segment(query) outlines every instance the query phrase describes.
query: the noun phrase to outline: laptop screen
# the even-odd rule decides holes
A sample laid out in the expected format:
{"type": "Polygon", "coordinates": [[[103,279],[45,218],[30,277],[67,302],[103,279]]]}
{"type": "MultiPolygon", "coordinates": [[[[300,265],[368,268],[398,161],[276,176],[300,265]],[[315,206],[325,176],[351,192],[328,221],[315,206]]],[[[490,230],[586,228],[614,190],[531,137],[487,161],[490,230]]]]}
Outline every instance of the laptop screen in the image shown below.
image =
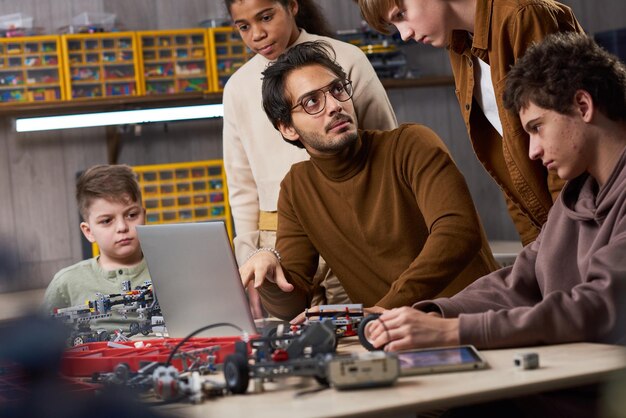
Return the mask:
{"type": "MultiPolygon", "coordinates": [[[[138,235],[157,298],[159,302],[169,337],[184,337],[202,327],[212,324],[225,322],[234,324],[253,335],[256,331],[255,326],[224,223],[220,221],[216,222],[148,225],[137,226],[138,235]]],[[[232,327],[219,327],[202,332],[197,336],[237,336],[241,333],[232,327]]]]}

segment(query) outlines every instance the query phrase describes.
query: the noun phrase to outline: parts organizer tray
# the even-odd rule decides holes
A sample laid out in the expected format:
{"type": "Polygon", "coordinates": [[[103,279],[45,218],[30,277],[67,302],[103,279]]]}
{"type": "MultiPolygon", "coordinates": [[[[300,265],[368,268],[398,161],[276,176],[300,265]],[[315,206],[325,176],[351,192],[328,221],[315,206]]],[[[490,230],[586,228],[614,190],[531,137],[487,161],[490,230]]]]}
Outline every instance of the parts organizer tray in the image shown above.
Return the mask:
{"type": "Polygon", "coordinates": [[[189,92],[205,92],[211,90],[209,83],[211,76],[210,71],[210,54],[208,44],[208,32],[203,29],[191,29],[187,30],[170,30],[137,32],[141,49],[143,76],[143,88],[146,95],[160,94],[169,94],[189,92]]]}
{"type": "Polygon", "coordinates": [[[146,224],[153,224],[208,221],[220,220],[225,222],[229,234],[232,238],[232,231],[224,171],[222,160],[207,160],[207,161],[141,166],[136,166],[132,168],[138,175],[146,211],[146,224]]]}
{"type": "MultiPolygon", "coordinates": [[[[146,362],[165,362],[173,349],[182,339],[178,338],[167,338],[163,339],[142,340],[143,347],[136,348],[135,343],[140,341],[119,342],[114,344],[125,346],[125,348],[115,348],[109,347],[107,342],[88,343],[70,348],[65,352],[61,367],[62,374],[69,377],[89,377],[98,372],[112,372],[117,365],[121,363],[127,364],[131,370],[135,372],[146,362]]],[[[220,346],[219,350],[215,351],[215,364],[223,362],[226,356],[235,352],[235,342],[240,341],[241,337],[218,337],[200,338],[192,338],[180,347],[178,352],[182,353],[205,349],[216,346],[220,346]]],[[[180,370],[184,369],[181,358],[177,358],[172,361],[172,365],[180,370]]],[[[207,354],[198,354],[202,360],[206,360],[207,354]]]]}
{"type": "Polygon", "coordinates": [[[0,39],[0,103],[31,102],[45,102],[58,101],[65,98],[61,62],[61,38],[57,36],[42,36],[38,37],[25,37],[0,39]]]}
{"type": "Polygon", "coordinates": [[[136,96],[142,94],[139,75],[139,61],[137,52],[136,37],[134,32],[119,32],[111,33],[62,35],[64,50],[64,69],[67,98],[74,99],[128,96],[136,96]]]}
{"type": "Polygon", "coordinates": [[[221,92],[230,76],[248,60],[254,55],[251,52],[240,38],[238,31],[231,27],[219,27],[209,29],[209,47],[213,54],[212,58],[213,62],[213,90],[216,92],[221,92]]]}

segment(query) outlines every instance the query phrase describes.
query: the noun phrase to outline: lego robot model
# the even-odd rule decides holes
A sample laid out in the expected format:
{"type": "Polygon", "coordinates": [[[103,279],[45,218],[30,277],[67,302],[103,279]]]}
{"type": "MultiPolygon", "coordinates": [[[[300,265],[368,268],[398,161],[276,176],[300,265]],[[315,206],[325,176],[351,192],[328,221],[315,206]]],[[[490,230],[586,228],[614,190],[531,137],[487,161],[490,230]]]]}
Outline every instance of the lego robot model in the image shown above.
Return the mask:
{"type": "Polygon", "coordinates": [[[161,313],[159,304],[150,281],[145,281],[143,285],[134,289],[130,289],[130,281],[124,281],[122,287],[122,293],[115,295],[108,295],[110,300],[114,297],[118,299],[110,301],[110,307],[124,318],[128,320],[128,314],[131,313],[137,316],[137,321],[130,322],[129,329],[129,334],[125,335],[128,337],[141,333],[146,336],[152,331],[153,317],[160,317],[161,313]],[[118,307],[112,308],[115,304],[118,307]]]}
{"type": "Polygon", "coordinates": [[[147,281],[142,285],[131,291],[130,286],[130,281],[125,281],[122,285],[122,291],[118,294],[106,294],[96,293],[96,298],[83,304],[65,308],[55,309],[53,317],[62,321],[67,324],[73,326],[69,342],[70,347],[88,342],[107,341],[111,338],[110,333],[104,329],[92,330],[90,322],[112,317],[114,312],[127,319],[129,313],[137,314],[138,320],[131,322],[126,337],[141,333],[146,336],[152,329],[152,318],[161,315],[158,301],[153,292],[151,281],[147,281]]]}
{"type": "Polygon", "coordinates": [[[282,336],[263,337],[250,340],[253,354],[249,358],[246,344],[237,342],[235,348],[235,353],[226,357],[223,366],[223,371],[227,389],[232,393],[241,394],[247,391],[250,377],[262,381],[285,376],[310,376],[325,384],[325,355],[335,352],[336,347],[334,327],[329,320],[310,325],[300,336],[282,336]]]}
{"type": "Polygon", "coordinates": [[[113,315],[101,305],[101,309],[89,307],[91,304],[98,306],[98,300],[83,305],[79,305],[65,308],[56,309],[53,318],[63,321],[65,324],[70,325],[72,329],[68,342],[68,346],[73,346],[80,345],[87,342],[106,341],[110,340],[110,335],[108,331],[104,329],[100,329],[92,330],[91,325],[91,320],[97,320],[111,317],[113,315]]]}
{"type": "Polygon", "coordinates": [[[323,386],[332,386],[338,389],[346,389],[392,385],[399,377],[399,363],[396,355],[380,351],[345,355],[336,355],[336,329],[331,320],[326,319],[321,322],[315,322],[306,327],[299,336],[267,337],[250,340],[253,356],[247,356],[245,344],[236,345],[236,351],[224,359],[223,370],[226,386],[231,393],[240,394],[246,393],[251,378],[262,382],[276,378],[292,376],[305,376],[312,377],[323,386]]]}
{"type": "Polygon", "coordinates": [[[320,305],[318,311],[311,311],[307,309],[305,313],[306,320],[304,325],[306,326],[314,322],[322,321],[326,319],[330,319],[335,328],[335,333],[338,338],[358,335],[358,331],[359,325],[364,316],[363,304],[339,304],[337,305],[320,305]]]}
{"type": "Polygon", "coordinates": [[[154,361],[145,363],[134,373],[128,364],[122,363],[116,365],[113,371],[108,373],[97,373],[92,377],[94,382],[108,385],[123,386],[139,393],[152,392],[160,399],[167,402],[182,400],[187,400],[193,403],[199,403],[208,398],[224,394],[224,384],[211,381],[201,377],[216,372],[216,357],[215,352],[219,350],[220,346],[209,347],[180,352],[174,355],[173,359],[180,359],[183,369],[179,371],[175,366],[154,361]]]}
{"type": "Polygon", "coordinates": [[[336,341],[340,338],[353,336],[357,336],[362,345],[370,351],[374,351],[374,348],[365,336],[365,325],[372,320],[377,319],[379,315],[374,314],[366,315],[362,304],[337,304],[333,305],[320,305],[317,310],[305,310],[305,323],[298,325],[279,324],[276,328],[267,329],[267,336],[272,337],[276,336],[289,335],[296,336],[302,334],[303,331],[312,324],[324,321],[330,321],[335,331],[336,341]]]}

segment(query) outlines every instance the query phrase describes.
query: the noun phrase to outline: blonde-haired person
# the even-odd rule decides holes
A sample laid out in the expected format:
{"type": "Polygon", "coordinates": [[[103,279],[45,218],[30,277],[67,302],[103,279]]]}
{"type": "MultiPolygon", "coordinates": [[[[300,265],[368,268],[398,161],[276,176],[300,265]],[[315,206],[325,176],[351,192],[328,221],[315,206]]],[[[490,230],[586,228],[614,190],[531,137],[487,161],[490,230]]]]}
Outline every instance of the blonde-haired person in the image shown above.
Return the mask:
{"type": "Polygon", "coordinates": [[[529,138],[522,127],[517,114],[505,108],[502,98],[507,75],[511,67],[533,43],[538,42],[551,33],[570,31],[584,33],[569,7],[552,0],[357,0],[363,16],[374,29],[385,33],[395,26],[404,41],[412,40],[440,48],[447,48],[455,81],[456,93],[471,142],[477,157],[501,189],[507,204],[509,213],[523,244],[528,244],[536,238],[547,219],[547,214],[564,183],[539,162],[528,159],[529,138]]]}

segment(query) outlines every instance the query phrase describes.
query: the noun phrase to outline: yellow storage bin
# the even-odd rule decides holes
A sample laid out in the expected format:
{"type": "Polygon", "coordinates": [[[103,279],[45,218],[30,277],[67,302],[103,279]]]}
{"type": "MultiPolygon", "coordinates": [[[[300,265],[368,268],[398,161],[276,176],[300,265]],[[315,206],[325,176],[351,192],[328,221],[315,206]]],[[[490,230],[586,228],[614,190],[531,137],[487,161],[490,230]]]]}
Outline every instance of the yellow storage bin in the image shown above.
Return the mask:
{"type": "Polygon", "coordinates": [[[215,92],[221,92],[229,77],[249,59],[253,56],[252,52],[246,46],[235,29],[230,27],[221,27],[217,28],[209,28],[209,46],[212,52],[213,72],[213,87],[215,92]]]}
{"type": "Polygon", "coordinates": [[[86,99],[112,97],[137,96],[143,94],[140,81],[139,58],[135,32],[120,32],[116,33],[74,34],[63,35],[64,76],[66,81],[66,91],[68,99],[86,99]]]}
{"type": "Polygon", "coordinates": [[[12,104],[18,102],[53,102],[65,99],[62,67],[61,62],[61,36],[37,36],[32,37],[4,38],[0,39],[0,104],[12,104]]]}
{"type": "Polygon", "coordinates": [[[141,54],[141,72],[143,83],[143,90],[146,95],[182,93],[187,92],[206,92],[212,90],[211,83],[213,79],[207,30],[202,29],[187,29],[183,30],[143,31],[137,33],[141,54]]]}

